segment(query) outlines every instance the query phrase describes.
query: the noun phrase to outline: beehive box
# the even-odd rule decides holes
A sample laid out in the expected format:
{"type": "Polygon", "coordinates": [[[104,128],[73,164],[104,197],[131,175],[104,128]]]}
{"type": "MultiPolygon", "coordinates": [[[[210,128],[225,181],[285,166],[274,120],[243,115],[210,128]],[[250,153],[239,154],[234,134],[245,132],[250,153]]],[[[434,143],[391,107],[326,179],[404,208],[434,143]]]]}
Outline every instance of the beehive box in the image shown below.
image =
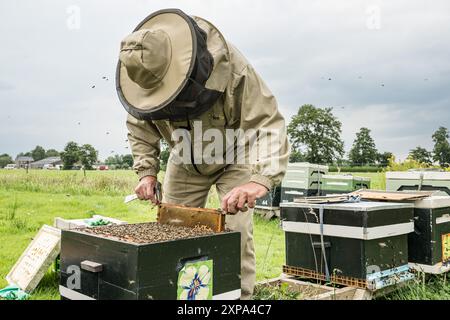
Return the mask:
{"type": "Polygon", "coordinates": [[[356,190],[363,189],[370,189],[371,179],[369,178],[350,175],[324,175],[322,178],[322,182],[321,195],[328,195],[349,193],[356,190]]]}
{"type": "Polygon", "coordinates": [[[408,191],[412,190],[433,191],[439,191],[443,195],[450,195],[450,172],[414,171],[409,172],[386,172],[386,191],[408,191]]]}
{"type": "Polygon", "coordinates": [[[82,300],[129,300],[141,300],[156,299],[179,300],[190,299],[194,300],[213,299],[231,300],[240,298],[240,234],[236,232],[210,233],[197,233],[188,228],[171,226],[154,223],[152,224],[140,224],[89,228],[81,230],[63,230],[61,246],[61,275],[60,292],[63,299],[82,300]],[[161,239],[146,240],[147,237],[153,237],[158,234],[161,239]],[[188,233],[187,238],[179,238],[181,233],[188,233]],[[113,232],[109,228],[119,228],[113,232]],[[143,235],[139,237],[134,230],[143,235]]]}
{"type": "Polygon", "coordinates": [[[450,197],[444,196],[433,196],[415,202],[414,220],[415,226],[414,232],[409,235],[409,261],[412,267],[420,271],[428,273],[438,274],[450,271],[450,197]]]}
{"type": "Polygon", "coordinates": [[[288,274],[323,280],[326,274],[325,261],[326,257],[329,275],[335,282],[345,285],[352,285],[375,290],[393,284],[392,280],[399,281],[405,281],[411,279],[412,275],[408,272],[408,234],[414,231],[413,216],[413,204],[402,204],[375,202],[362,202],[317,205],[309,204],[289,203],[281,204],[282,227],[285,232],[286,246],[286,265],[283,271],[288,274]],[[321,240],[321,220],[323,224],[323,244],[321,240]],[[322,211],[322,221],[320,217],[321,207],[322,211]]]}
{"type": "Polygon", "coordinates": [[[318,195],[321,188],[321,180],[322,176],[328,173],[328,167],[320,165],[307,163],[289,163],[287,169],[284,179],[282,181],[281,198],[281,202],[285,203],[288,202],[292,202],[294,198],[312,196],[318,195]]]}

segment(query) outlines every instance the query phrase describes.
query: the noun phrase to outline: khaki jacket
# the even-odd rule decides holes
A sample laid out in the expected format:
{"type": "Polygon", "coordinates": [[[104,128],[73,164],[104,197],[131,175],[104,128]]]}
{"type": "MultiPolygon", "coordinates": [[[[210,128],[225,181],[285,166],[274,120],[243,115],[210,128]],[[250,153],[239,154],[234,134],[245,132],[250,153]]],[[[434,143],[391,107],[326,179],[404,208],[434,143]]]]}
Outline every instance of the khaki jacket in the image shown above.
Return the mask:
{"type": "MultiPolygon", "coordinates": [[[[265,130],[273,130],[276,134],[277,148],[262,158],[258,158],[257,162],[252,164],[252,175],[250,180],[263,185],[270,189],[281,182],[287,167],[289,152],[289,145],[286,133],[286,127],[284,119],[278,109],[276,99],[253,68],[236,48],[228,43],[230,55],[231,76],[224,93],[210,110],[195,119],[189,119],[191,129],[201,124],[202,132],[212,128],[226,136],[225,129],[252,129],[259,133],[265,130]]],[[[168,144],[171,150],[171,155],[169,161],[179,160],[179,149],[172,140],[172,134],[177,129],[188,126],[187,121],[171,122],[162,120],[154,121],[138,120],[129,114],[127,121],[128,135],[134,159],[134,168],[140,178],[147,176],[156,176],[159,171],[160,140],[164,139],[168,144]]],[[[195,167],[192,163],[184,163],[180,164],[194,174],[211,175],[223,169],[228,165],[225,154],[230,148],[236,150],[236,144],[226,146],[225,140],[223,150],[213,152],[215,159],[221,158],[225,161],[209,164],[194,160],[195,167]]],[[[189,131],[194,158],[202,153],[196,151],[199,145],[205,146],[212,142],[202,140],[189,131]]]]}

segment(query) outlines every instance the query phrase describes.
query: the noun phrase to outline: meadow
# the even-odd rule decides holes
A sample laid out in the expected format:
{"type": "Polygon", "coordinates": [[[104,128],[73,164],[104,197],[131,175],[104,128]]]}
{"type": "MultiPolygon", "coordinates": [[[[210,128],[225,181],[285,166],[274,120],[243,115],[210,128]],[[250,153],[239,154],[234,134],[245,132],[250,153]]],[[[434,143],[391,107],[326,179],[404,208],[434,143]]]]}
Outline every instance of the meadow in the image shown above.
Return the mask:
{"type": "MultiPolygon", "coordinates": [[[[5,277],[33,237],[43,224],[53,225],[54,217],[62,217],[68,219],[88,218],[95,214],[121,219],[131,223],[156,221],[156,210],[149,203],[136,201],[129,204],[123,204],[124,196],[133,192],[137,180],[133,171],[88,171],[85,177],[82,171],[48,171],[30,170],[28,174],[23,170],[0,170],[0,288],[7,285],[5,277]]],[[[284,236],[277,220],[266,221],[255,214],[254,219],[254,232],[257,261],[257,280],[271,279],[280,275],[284,259],[284,236]]],[[[419,299],[450,299],[450,286],[443,277],[420,278],[403,289],[383,298],[404,300],[419,299]]],[[[31,295],[31,299],[59,299],[58,286],[58,275],[50,268],[39,286],[31,295]]],[[[385,188],[384,173],[365,173],[356,175],[372,177],[372,188],[385,188]]],[[[208,208],[218,208],[218,199],[213,188],[208,201],[208,208]]],[[[257,298],[284,298],[269,292],[269,295],[259,294],[257,298]]],[[[164,179],[161,173],[160,180],[164,179]]]]}

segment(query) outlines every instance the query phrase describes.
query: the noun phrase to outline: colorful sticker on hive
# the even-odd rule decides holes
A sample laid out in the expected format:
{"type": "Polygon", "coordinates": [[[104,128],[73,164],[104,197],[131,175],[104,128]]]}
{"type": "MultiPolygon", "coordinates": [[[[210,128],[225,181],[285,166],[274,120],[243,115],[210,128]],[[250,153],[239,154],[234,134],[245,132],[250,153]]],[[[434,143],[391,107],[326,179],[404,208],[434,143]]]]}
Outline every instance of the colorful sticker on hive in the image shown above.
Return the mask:
{"type": "Polygon", "coordinates": [[[445,263],[450,263],[450,234],[444,234],[446,235],[442,235],[442,261],[445,263]]]}
{"type": "Polygon", "coordinates": [[[186,263],[179,273],[178,278],[178,289],[177,294],[178,300],[212,300],[213,286],[213,260],[208,260],[204,261],[199,261],[191,263],[186,263]]]}

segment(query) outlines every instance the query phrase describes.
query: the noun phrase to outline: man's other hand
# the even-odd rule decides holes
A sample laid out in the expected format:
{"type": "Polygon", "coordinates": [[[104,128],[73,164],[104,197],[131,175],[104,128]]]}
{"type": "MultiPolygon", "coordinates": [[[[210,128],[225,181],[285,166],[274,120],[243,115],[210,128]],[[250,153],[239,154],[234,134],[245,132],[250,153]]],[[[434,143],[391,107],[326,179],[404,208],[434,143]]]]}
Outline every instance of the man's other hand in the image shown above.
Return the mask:
{"type": "Polygon", "coordinates": [[[154,204],[158,204],[158,200],[156,198],[155,192],[155,188],[157,184],[157,178],[153,176],[146,176],[141,179],[139,183],[135,189],[136,194],[140,200],[149,200],[154,204]]]}
{"type": "Polygon", "coordinates": [[[224,212],[234,214],[244,209],[246,204],[250,208],[254,208],[255,206],[256,199],[260,198],[264,196],[268,193],[268,189],[264,186],[260,184],[254,182],[250,182],[243,185],[236,187],[226,194],[222,200],[221,207],[224,212]]]}

